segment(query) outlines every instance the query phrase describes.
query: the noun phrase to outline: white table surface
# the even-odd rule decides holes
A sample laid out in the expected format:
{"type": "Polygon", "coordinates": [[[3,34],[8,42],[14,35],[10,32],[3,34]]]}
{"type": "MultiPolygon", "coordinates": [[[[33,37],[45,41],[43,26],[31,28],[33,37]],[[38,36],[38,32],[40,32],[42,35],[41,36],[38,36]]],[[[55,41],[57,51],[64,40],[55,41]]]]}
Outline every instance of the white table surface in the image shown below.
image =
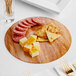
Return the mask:
{"type": "MultiPolygon", "coordinates": [[[[53,18],[59,21],[65,25],[69,30],[71,32],[72,38],[72,44],[70,49],[69,50],[61,59],[65,59],[69,61],[69,62],[73,62],[71,61],[75,60],[76,56],[76,0],[71,0],[71,1],[67,7],[58,15],[56,15],[52,13],[47,12],[32,6],[22,2],[18,0],[16,1],[16,5],[15,9],[16,7],[15,15],[16,19],[15,17],[15,22],[19,20],[27,17],[36,16],[43,16],[53,18]]],[[[10,27],[12,23],[8,24],[4,23],[0,23],[0,76],[24,76],[24,72],[28,70],[32,72],[33,73],[38,73],[39,71],[43,71],[45,69],[50,68],[50,71],[51,75],[49,76],[58,76],[56,72],[53,69],[53,67],[59,64],[60,59],[57,60],[53,62],[45,64],[28,64],[30,63],[23,62],[17,59],[10,54],[5,47],[4,40],[5,33],[9,27],[10,27]]],[[[45,74],[44,76],[46,76],[45,74]]]]}

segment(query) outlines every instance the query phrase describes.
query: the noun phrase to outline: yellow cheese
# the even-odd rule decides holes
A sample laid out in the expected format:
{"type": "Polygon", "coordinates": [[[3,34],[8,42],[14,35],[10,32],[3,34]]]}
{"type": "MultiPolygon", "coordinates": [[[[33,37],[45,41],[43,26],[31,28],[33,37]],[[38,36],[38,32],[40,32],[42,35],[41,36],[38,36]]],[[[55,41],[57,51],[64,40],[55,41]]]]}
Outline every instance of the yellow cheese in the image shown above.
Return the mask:
{"type": "Polygon", "coordinates": [[[40,46],[39,42],[33,42],[33,46],[37,49],[40,50],[40,46]]]}
{"type": "Polygon", "coordinates": [[[40,46],[39,42],[33,42],[33,46],[29,53],[30,53],[31,56],[34,57],[39,55],[40,46]]]}
{"type": "Polygon", "coordinates": [[[33,46],[29,53],[32,57],[34,57],[39,55],[39,50],[33,46]]]}
{"type": "Polygon", "coordinates": [[[19,44],[23,47],[25,43],[27,40],[27,38],[25,37],[21,39],[20,38],[19,44]]]}
{"type": "Polygon", "coordinates": [[[30,53],[28,52],[32,49],[32,45],[27,45],[27,43],[24,47],[24,51],[30,53]]]}
{"type": "Polygon", "coordinates": [[[26,44],[33,44],[31,43],[36,42],[37,38],[37,36],[33,35],[31,35],[26,42],[26,44]]]}

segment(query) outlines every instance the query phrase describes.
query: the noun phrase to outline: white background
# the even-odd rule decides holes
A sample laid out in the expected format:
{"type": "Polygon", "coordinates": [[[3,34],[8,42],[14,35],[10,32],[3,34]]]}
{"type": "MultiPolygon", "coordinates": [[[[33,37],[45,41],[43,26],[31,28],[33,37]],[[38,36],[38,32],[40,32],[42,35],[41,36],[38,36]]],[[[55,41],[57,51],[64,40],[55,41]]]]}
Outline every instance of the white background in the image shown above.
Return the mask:
{"type": "MultiPolygon", "coordinates": [[[[67,53],[66,54],[66,55],[61,58],[61,59],[65,59],[70,62],[71,62],[76,59],[76,0],[71,0],[71,1],[67,7],[58,15],[59,14],[55,15],[55,14],[50,12],[50,13],[37,8],[27,4],[18,0],[16,1],[15,12],[15,21],[17,21],[24,18],[34,16],[43,16],[53,18],[59,21],[65,25],[69,30],[71,32],[72,38],[72,43],[71,47],[67,53]]],[[[4,37],[7,30],[11,25],[11,23],[9,24],[4,23],[0,23],[0,76],[24,76],[24,72],[28,70],[32,72],[32,73],[36,73],[36,75],[39,71],[43,71],[45,69],[50,68],[50,71],[51,75],[49,76],[57,76],[56,72],[53,69],[53,67],[59,64],[60,59],[56,60],[57,61],[51,62],[53,63],[43,64],[31,64],[24,62],[21,61],[17,59],[10,54],[5,47],[4,41],[4,37]]],[[[45,74],[44,76],[46,76],[45,74]]]]}

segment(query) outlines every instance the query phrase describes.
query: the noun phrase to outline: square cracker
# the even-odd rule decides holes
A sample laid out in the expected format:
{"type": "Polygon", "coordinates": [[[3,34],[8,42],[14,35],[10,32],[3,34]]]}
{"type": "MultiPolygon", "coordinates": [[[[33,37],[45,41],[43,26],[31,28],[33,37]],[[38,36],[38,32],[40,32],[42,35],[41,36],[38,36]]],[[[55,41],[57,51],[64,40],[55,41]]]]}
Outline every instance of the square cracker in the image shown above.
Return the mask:
{"type": "Polygon", "coordinates": [[[60,33],[62,31],[60,29],[56,27],[54,23],[50,23],[48,27],[48,31],[54,33],[60,33]]]}
{"type": "Polygon", "coordinates": [[[39,36],[37,37],[47,38],[46,32],[48,28],[49,25],[45,25],[40,29],[38,29],[35,33],[35,35],[39,36]]]}

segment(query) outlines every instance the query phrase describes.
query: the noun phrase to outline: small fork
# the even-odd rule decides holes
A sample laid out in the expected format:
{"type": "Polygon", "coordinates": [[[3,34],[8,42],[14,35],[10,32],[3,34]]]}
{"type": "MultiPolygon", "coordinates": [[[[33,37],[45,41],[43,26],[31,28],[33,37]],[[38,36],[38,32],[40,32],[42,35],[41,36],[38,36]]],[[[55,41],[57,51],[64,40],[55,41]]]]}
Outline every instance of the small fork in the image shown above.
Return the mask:
{"type": "Polygon", "coordinates": [[[76,71],[76,64],[72,64],[75,69],[76,71]]]}
{"type": "Polygon", "coordinates": [[[66,73],[67,76],[76,76],[75,73],[68,63],[65,61],[61,61],[62,70],[66,73]]]}

